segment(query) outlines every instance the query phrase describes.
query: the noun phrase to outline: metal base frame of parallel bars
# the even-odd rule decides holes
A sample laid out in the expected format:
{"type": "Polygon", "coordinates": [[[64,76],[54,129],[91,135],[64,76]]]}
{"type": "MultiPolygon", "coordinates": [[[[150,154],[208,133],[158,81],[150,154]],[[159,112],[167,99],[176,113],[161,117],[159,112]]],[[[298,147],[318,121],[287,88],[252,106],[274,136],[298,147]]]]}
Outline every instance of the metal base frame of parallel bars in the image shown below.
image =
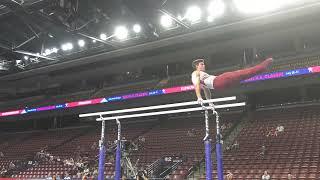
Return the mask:
{"type": "MultiPolygon", "coordinates": [[[[153,112],[149,112],[133,114],[126,114],[128,113],[148,111],[153,110],[166,109],[189,106],[198,104],[198,101],[190,101],[192,102],[187,102],[168,104],[152,106],[148,106],[135,108],[126,109],[92,113],[80,114],[79,117],[99,117],[95,120],[102,122],[101,139],[99,143],[100,148],[99,157],[99,165],[98,180],[104,180],[105,148],[105,121],[116,120],[118,127],[118,131],[117,146],[116,155],[115,180],[120,180],[121,176],[121,126],[120,119],[126,119],[140,117],[155,116],[159,115],[181,113],[185,112],[204,111],[205,113],[205,135],[204,139],[205,150],[206,172],[206,180],[212,180],[211,144],[209,124],[209,109],[215,115],[216,119],[216,130],[217,134],[216,141],[216,150],[217,168],[218,180],[223,180],[223,170],[222,147],[219,120],[219,115],[216,109],[228,108],[235,107],[245,106],[247,104],[244,102],[239,102],[227,104],[217,105],[212,105],[189,108],[185,108],[153,112]],[[109,117],[102,117],[107,115],[114,115],[109,117]],[[115,115],[120,114],[122,115],[115,115]]],[[[232,101],[236,100],[236,96],[232,96],[230,97],[226,97],[207,100],[202,101],[204,104],[220,102],[232,101]]]]}

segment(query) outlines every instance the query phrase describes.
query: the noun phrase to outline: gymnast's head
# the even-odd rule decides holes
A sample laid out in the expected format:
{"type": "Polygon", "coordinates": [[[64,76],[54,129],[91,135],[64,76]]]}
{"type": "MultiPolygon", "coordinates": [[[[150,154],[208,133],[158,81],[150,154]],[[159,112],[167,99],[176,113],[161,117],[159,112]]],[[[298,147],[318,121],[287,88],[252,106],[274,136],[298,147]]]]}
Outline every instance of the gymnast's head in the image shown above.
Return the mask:
{"type": "Polygon", "coordinates": [[[203,59],[197,59],[192,62],[192,67],[195,69],[193,70],[201,71],[205,71],[205,60],[203,59]]]}

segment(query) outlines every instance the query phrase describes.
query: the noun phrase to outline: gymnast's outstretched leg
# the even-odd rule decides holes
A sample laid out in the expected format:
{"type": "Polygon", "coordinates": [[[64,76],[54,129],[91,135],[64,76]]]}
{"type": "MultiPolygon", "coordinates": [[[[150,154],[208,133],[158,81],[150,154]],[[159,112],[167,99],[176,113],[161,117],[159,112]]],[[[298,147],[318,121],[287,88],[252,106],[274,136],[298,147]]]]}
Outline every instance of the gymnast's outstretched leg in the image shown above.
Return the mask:
{"type": "Polygon", "coordinates": [[[265,72],[269,66],[270,66],[273,61],[273,59],[272,58],[268,58],[261,63],[257,65],[252,67],[239,70],[231,72],[226,72],[218,76],[214,79],[213,86],[215,90],[223,90],[223,89],[231,87],[240,83],[240,81],[244,80],[253,76],[257,75],[257,74],[265,72]]]}

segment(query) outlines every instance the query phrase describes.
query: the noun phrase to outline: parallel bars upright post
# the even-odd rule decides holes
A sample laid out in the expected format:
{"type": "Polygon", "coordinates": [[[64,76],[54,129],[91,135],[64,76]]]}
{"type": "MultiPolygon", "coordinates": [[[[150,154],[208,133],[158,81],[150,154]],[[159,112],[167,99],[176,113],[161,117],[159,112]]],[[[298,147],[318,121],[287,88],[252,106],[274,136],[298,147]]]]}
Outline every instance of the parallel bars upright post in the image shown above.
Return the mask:
{"type": "Polygon", "coordinates": [[[116,155],[116,159],[115,176],[115,180],[120,180],[121,176],[121,124],[119,119],[116,119],[117,127],[118,125],[117,138],[117,144],[116,155]]]}
{"type": "Polygon", "coordinates": [[[206,173],[206,180],[212,180],[212,168],[211,151],[211,141],[210,137],[209,120],[209,116],[208,109],[205,109],[205,136],[203,140],[204,140],[205,150],[205,155],[206,173]]]}
{"type": "Polygon", "coordinates": [[[100,180],[104,180],[104,175],[105,159],[105,154],[106,150],[105,145],[105,121],[102,121],[101,138],[101,140],[99,142],[99,160],[98,175],[98,179],[100,180]]]}
{"type": "Polygon", "coordinates": [[[213,109],[213,114],[215,114],[216,120],[216,152],[217,170],[218,180],[222,180],[224,179],[223,174],[223,163],[222,146],[222,136],[220,131],[219,116],[218,112],[214,110],[213,109]]]}

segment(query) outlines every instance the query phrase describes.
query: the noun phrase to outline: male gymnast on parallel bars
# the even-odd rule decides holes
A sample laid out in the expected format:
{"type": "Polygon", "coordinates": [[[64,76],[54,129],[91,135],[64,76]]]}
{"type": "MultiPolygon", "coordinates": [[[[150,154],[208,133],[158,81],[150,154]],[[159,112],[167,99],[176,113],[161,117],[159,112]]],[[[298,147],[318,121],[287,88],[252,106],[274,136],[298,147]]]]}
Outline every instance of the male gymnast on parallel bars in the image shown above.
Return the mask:
{"type": "MultiPolygon", "coordinates": [[[[272,64],[273,60],[272,58],[268,58],[259,64],[252,67],[230,72],[226,72],[218,76],[210,75],[205,72],[205,59],[197,59],[192,62],[192,66],[194,70],[191,76],[192,83],[194,85],[198,103],[203,107],[203,100],[201,94],[201,89],[203,89],[204,93],[206,99],[211,99],[211,94],[210,89],[214,89],[220,91],[231,87],[239,84],[241,81],[266,71],[268,67],[272,64]]],[[[214,106],[211,102],[209,106],[214,106]]]]}

